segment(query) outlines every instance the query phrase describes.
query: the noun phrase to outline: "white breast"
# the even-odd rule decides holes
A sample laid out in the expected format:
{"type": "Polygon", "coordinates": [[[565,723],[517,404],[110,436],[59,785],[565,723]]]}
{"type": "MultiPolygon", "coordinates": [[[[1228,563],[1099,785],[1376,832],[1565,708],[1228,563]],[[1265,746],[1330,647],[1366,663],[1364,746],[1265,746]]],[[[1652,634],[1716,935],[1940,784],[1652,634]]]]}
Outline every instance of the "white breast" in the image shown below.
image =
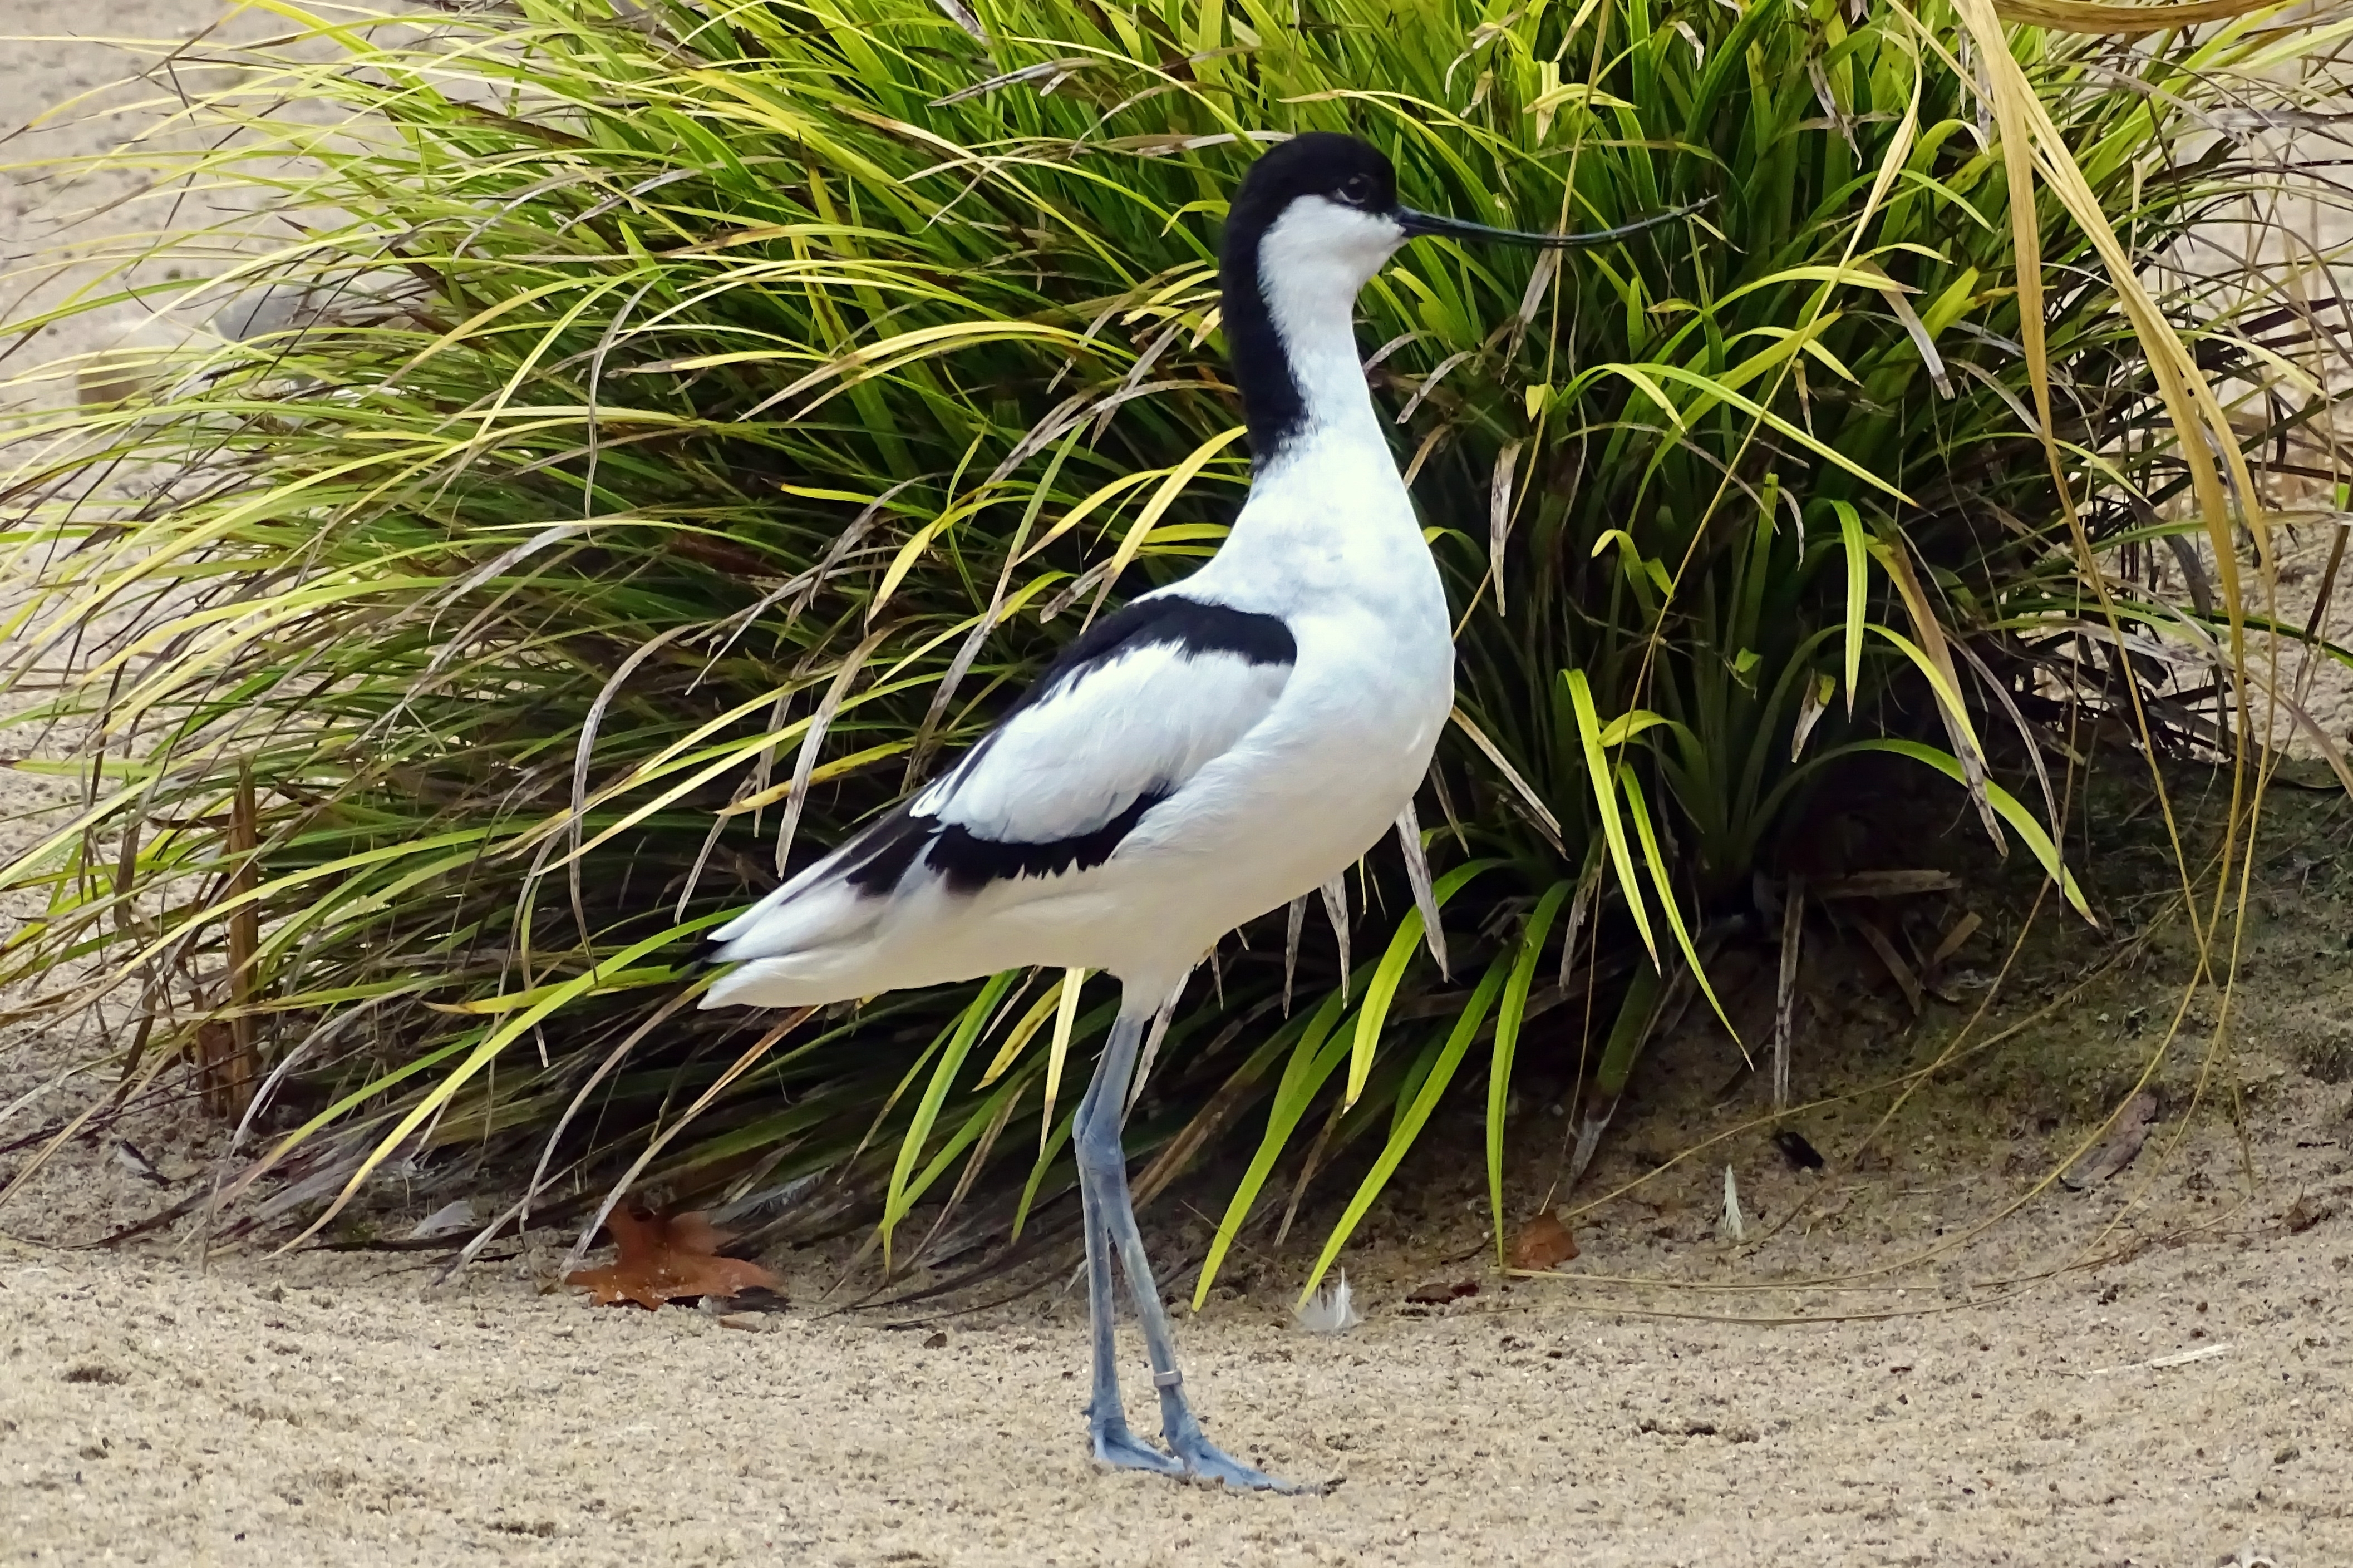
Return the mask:
{"type": "Polygon", "coordinates": [[[1453,699],[1451,625],[1441,584],[1388,452],[1377,440],[1368,451],[1345,439],[1309,443],[1277,471],[1261,475],[1225,547],[1183,592],[1286,618],[1298,646],[1297,666],[1274,709],[1240,743],[1204,768],[1192,787],[1151,816],[1117,858],[1155,862],[1214,856],[1220,887],[1220,932],[1321,885],[1372,848],[1419,789],[1453,699]]]}

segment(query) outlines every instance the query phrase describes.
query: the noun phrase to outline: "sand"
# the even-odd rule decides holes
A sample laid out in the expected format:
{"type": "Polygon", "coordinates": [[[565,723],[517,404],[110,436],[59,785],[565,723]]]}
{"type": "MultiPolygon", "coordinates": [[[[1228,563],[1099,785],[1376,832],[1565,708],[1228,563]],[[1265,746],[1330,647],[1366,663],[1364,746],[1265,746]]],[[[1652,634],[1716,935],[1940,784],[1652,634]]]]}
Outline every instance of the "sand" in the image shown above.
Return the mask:
{"type": "MultiPolygon", "coordinates": [[[[2353,1180],[2347,818],[2309,804],[2300,850],[2274,857],[2230,1080],[2247,1089],[2244,1138],[2211,1110],[2179,1120],[2195,1061],[2165,1068],[2169,1116],[2131,1172],[2090,1193],[2049,1190],[1978,1238],[1968,1236],[2087,1134],[2145,1047],[2130,1008],[2168,1004],[2161,975],[2122,972],[1919,1100],[1886,1155],[1862,1155],[1861,1122],[1823,1114],[1809,1124],[1833,1163],[1824,1176],[1792,1173],[1752,1135],[1577,1221],[1584,1253],[1561,1279],[1503,1280],[1470,1259],[1484,1224],[1473,1184],[1415,1166],[1350,1263],[1370,1316],[1355,1333],[1324,1339],[1292,1328],[1286,1308],[1331,1213],[1308,1215],[1287,1246],[1258,1245],[1207,1311],[1177,1323],[1191,1386],[1214,1437],[1282,1474],[1335,1485],[1320,1497],[1246,1497],[1095,1468],[1083,1447],[1083,1297],[1059,1290],[913,1327],[826,1300],[840,1250],[780,1258],[791,1304],[735,1329],[696,1310],[598,1310],[543,1279],[563,1234],[430,1290],[438,1254],[365,1252],[194,1256],[182,1231],[108,1250],[80,1245],[195,1190],[219,1138],[190,1115],[158,1111],[121,1129],[161,1179],[134,1173],[113,1139],[70,1148],[0,1215],[0,1561],[82,1563],[1374,1563],[2219,1565],[2353,1565],[2353,1180]],[[1764,1225],[1806,1201],[1807,1223],[1735,1247],[1711,1226],[1725,1162],[1764,1225]],[[1479,1294],[1434,1310],[1404,1300],[1430,1278],[1479,1280],[1479,1294]],[[1671,1275],[1674,1288],[1634,1292],[1612,1279],[1671,1275]]],[[[1645,1117],[1616,1128],[1588,1193],[1720,1123],[1725,1045],[1697,1032],[1644,1071],[1645,1117]]],[[[1844,1086],[1919,1058],[1957,1019],[1911,1022],[1866,999],[1801,1058],[1800,1093],[1844,1086]]],[[[216,14],[206,0],[12,0],[7,23],[26,32],[185,33],[216,14]]],[[[98,49],[58,41],[9,46],[0,121],[114,74],[98,49]]],[[[0,1106],[33,1092],[104,1043],[100,1019],[80,1035],[0,1039],[0,1106]]],[[[1216,1180],[1146,1217],[1166,1256],[1196,1258],[1216,1180]]],[[[0,187],[0,218],[20,251],[57,211],[60,193],[21,180],[0,187]]],[[[48,793],[0,773],[7,816],[48,793]]],[[[2073,983],[2073,952],[2050,955],[2042,994],[2073,983]]],[[[87,1089],[75,1079],[34,1102],[44,1116],[87,1089]]],[[[1130,1409],[1149,1408],[1131,1342],[1130,1409]]],[[[101,347],[94,330],[47,348],[101,347]]]]}

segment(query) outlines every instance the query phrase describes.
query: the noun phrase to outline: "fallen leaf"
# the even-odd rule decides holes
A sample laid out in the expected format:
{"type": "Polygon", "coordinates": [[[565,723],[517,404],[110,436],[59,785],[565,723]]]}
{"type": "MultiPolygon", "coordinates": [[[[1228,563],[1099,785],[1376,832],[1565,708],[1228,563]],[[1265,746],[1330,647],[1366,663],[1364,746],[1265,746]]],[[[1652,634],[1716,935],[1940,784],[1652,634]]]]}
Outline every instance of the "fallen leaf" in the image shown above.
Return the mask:
{"type": "Polygon", "coordinates": [[[2144,1089],[2125,1108],[2110,1138],[2073,1169],[2061,1175],[2063,1184],[2072,1191],[2083,1191],[2107,1181],[2126,1169],[2138,1153],[2159,1113],[2156,1095],[2144,1089]]]}
{"type": "Polygon", "coordinates": [[[1538,1215],[1523,1226],[1512,1249],[1511,1258],[1514,1268],[1535,1271],[1546,1270],[1578,1256],[1578,1247],[1572,1232],[1549,1212],[1538,1215]]]}
{"type": "Polygon", "coordinates": [[[1825,1163],[1823,1157],[1803,1135],[1792,1130],[1784,1129],[1772,1134],[1772,1141],[1794,1170],[1821,1170],[1825,1163]]]}
{"type": "Polygon", "coordinates": [[[1411,1303],[1428,1306],[1443,1305],[1455,1300],[1476,1295],[1480,1287],[1476,1280],[1438,1281],[1419,1287],[1408,1295],[1407,1300],[1411,1303]]]}
{"type": "Polygon", "coordinates": [[[2300,1235],[2334,1215],[2336,1209],[2333,1204],[2316,1200],[2308,1194],[2299,1196],[2283,1216],[2283,1226],[2289,1235],[2300,1235]]]}
{"type": "Polygon", "coordinates": [[[781,1280],[754,1263],[715,1256],[716,1248],[729,1239],[700,1212],[664,1216],[639,1215],[617,1207],[607,1218],[607,1229],[619,1247],[617,1261],[602,1268],[575,1271],[565,1276],[565,1283],[593,1289],[592,1305],[614,1305],[628,1300],[652,1310],[670,1300],[709,1296],[730,1297],[753,1287],[781,1290],[781,1280]]]}

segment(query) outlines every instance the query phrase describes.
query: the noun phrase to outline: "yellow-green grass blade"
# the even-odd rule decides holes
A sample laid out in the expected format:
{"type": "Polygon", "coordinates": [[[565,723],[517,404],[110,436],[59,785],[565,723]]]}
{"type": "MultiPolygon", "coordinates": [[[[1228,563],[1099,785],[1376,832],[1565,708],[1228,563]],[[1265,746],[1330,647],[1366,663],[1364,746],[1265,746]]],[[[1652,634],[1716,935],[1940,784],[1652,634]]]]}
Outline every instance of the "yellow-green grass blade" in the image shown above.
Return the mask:
{"type": "Polygon", "coordinates": [[[1500,956],[1487,969],[1459,1012],[1441,1050],[1410,1101],[1401,1104],[1389,1138],[1327,1238],[1301,1291],[1300,1302],[1307,1300],[1427,1124],[1492,1008],[1503,982],[1506,961],[1500,956]]]}
{"type": "Polygon", "coordinates": [[[1839,521],[1846,565],[1844,626],[1844,680],[1849,717],[1852,715],[1859,694],[1862,646],[1868,622],[1868,577],[1870,555],[1859,510],[1850,502],[1835,500],[1831,502],[1839,521]]]}
{"type": "Polygon", "coordinates": [[[1064,971],[1050,1044],[1041,1110],[1041,1161],[1054,1125],[1054,1108],[1078,1015],[1082,989],[1087,972],[1082,968],[1064,971]]]}
{"type": "Polygon", "coordinates": [[[1717,997],[1694,947],[1672,882],[1672,868],[1660,845],[1655,826],[1639,779],[1630,763],[1619,763],[1619,783],[1642,847],[1644,857],[1662,909],[1695,981],[1736,1046],[1746,1056],[1746,1047],[1717,997]]]}
{"type": "Polygon", "coordinates": [[[1620,809],[1613,773],[1601,742],[1601,729],[1587,677],[1582,669],[1570,669],[1562,674],[1571,699],[1589,787],[1593,791],[1616,879],[1630,914],[1654,966],[1657,962],[1657,952],[1620,809]]]}
{"type": "MultiPolygon", "coordinates": [[[[1422,941],[1424,930],[1421,910],[1418,907],[1408,910],[1375,968],[1356,1021],[1350,1056],[1350,1067],[1342,1108],[1352,1107],[1363,1091],[1384,1024],[1405,969],[1422,941]]],[[[1431,905],[1440,910],[1459,889],[1481,873],[1502,863],[1490,858],[1455,868],[1435,880],[1431,891],[1431,905]]]]}
{"type": "MultiPolygon", "coordinates": [[[[1997,813],[2020,837],[2078,913],[2095,927],[2099,924],[2074,878],[2064,865],[2051,837],[2031,812],[2001,785],[1988,781],[1988,794],[1997,813]]],[[[1884,752],[1919,761],[1957,783],[1964,777],[1960,763],[1948,753],[1925,743],[1893,738],[1874,738],[1852,742],[1850,750],[1884,752]]]]}
{"type": "Polygon", "coordinates": [[[1499,1268],[1505,1259],[1504,1222],[1503,1163],[1506,1111],[1518,1040],[1535,972],[1550,929],[1566,900],[1577,889],[1575,880],[1560,880],[1548,887],[1526,919],[1516,951],[1511,955],[1510,969],[1496,1025],[1488,1086],[1486,1114],[1486,1161],[1491,1206],[1499,1268]]]}
{"type": "Polygon", "coordinates": [[[1237,1185],[1204,1258],[1192,1303],[1197,1313],[1205,1303],[1223,1261],[1294,1130],[1314,1098],[1347,1054],[1351,1037],[1336,1029],[1344,1006],[1337,989],[1328,992],[1316,1011],[1304,1018],[1271,1104],[1266,1129],[1256,1152],[1237,1185]]]}

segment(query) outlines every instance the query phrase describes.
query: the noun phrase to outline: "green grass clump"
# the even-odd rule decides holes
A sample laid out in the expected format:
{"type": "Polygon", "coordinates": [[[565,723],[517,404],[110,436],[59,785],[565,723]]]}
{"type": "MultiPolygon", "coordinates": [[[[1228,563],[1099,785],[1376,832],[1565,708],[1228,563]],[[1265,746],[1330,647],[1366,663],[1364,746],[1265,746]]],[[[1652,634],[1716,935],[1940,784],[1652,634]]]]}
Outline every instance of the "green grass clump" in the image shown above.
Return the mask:
{"type": "Polygon", "coordinates": [[[1147,1194],[1217,1147],[1254,1153],[1200,1286],[1298,1142],[1303,1177],[1356,1142],[1381,1148],[1326,1261],[1448,1091],[1482,1062],[1499,1225],[1504,1104],[1532,1008],[1588,986],[1599,1093],[1621,1088],[1657,994],[1851,758],[1892,752],[1947,771],[1991,831],[2061,875],[2049,781],[1999,765],[1993,744],[2069,642],[2126,626],[2240,628],[2235,578],[2202,615],[2162,605],[2123,571],[2165,538],[2263,529],[2242,458],[2325,409],[2263,264],[2152,297],[2139,278],[2198,224],[2284,177],[2254,147],[2201,134],[2221,104],[2294,105],[2282,68],[2335,42],[2242,19],[2137,47],[1998,26],[1979,5],[1846,3],[1147,5],[662,0],[617,20],[602,0],[521,0],[400,26],[282,5],[297,44],[180,48],[245,74],[179,113],[225,133],[187,156],[129,148],[172,183],[268,184],[296,225],[144,240],[58,315],[138,297],[195,309],[269,284],[282,325],[158,354],[143,392],[13,421],[7,558],[35,586],[15,618],[17,676],[71,656],[45,716],[90,722],[83,802],[7,876],[51,900],[5,953],[59,1008],[129,986],[143,1016],[129,1084],[194,1047],[250,1123],[237,1197],[265,1168],[301,1176],[276,1208],[353,1193],[390,1158],[437,1180],[538,1150],[543,1180],[597,1194],[620,1173],[688,1196],[797,1190],[800,1227],[881,1214],[886,1231],[1001,1166],[1024,1215],[1070,1186],[1068,1115],[1111,997],[1023,973],[836,1009],[791,1028],[691,1008],[690,941],[978,735],[1029,672],[1108,601],[1186,573],[1217,547],[1248,479],[1216,321],[1218,219],[1257,142],[1298,129],[1353,129],[1388,150],[1413,204],[1517,226],[1593,228],[1707,197],[1705,216],[1570,261],[1417,246],[1366,291],[1363,336],[1459,617],[1460,712],[1421,807],[1456,979],[1440,981],[1392,856],[1363,868],[1354,981],[1320,931],[1300,951],[1294,1006],[1280,910],[1188,989],[1129,1136],[1147,1194]],[[205,291],[157,276],[172,258],[204,262],[205,291]]]}

